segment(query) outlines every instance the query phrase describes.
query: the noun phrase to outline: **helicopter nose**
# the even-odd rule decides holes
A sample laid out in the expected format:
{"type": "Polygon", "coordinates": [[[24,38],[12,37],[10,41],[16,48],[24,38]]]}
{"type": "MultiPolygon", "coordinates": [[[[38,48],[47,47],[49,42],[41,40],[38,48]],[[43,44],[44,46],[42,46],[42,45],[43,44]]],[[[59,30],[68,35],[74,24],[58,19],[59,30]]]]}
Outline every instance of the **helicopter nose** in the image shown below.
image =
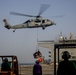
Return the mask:
{"type": "Polygon", "coordinates": [[[56,23],[54,22],[52,22],[52,25],[56,25],[56,23]]]}
{"type": "Polygon", "coordinates": [[[56,25],[56,23],[53,24],[56,25]]]}

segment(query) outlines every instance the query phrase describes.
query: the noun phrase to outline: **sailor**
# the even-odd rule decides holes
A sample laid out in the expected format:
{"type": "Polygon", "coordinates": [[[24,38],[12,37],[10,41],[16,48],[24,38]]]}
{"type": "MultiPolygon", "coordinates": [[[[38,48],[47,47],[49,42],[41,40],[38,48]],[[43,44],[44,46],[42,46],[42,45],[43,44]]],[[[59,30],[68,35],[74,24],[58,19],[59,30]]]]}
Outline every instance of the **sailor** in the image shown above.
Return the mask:
{"type": "Polygon", "coordinates": [[[3,63],[1,65],[1,71],[10,71],[11,70],[10,65],[7,58],[6,57],[3,61],[3,63]]]}
{"type": "Polygon", "coordinates": [[[64,51],[62,57],[63,60],[59,63],[57,73],[57,75],[76,75],[76,64],[74,62],[69,60],[69,59],[71,56],[68,51],[64,51]]]}

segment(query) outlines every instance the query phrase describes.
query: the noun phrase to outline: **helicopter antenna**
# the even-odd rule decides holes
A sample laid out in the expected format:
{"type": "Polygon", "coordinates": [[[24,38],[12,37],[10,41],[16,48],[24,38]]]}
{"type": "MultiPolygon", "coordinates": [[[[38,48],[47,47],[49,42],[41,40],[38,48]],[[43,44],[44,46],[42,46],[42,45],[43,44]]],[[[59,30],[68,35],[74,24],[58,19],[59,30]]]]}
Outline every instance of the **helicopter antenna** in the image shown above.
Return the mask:
{"type": "Polygon", "coordinates": [[[47,4],[42,4],[40,8],[40,10],[38,16],[39,16],[44,12],[51,6],[47,4]]]}

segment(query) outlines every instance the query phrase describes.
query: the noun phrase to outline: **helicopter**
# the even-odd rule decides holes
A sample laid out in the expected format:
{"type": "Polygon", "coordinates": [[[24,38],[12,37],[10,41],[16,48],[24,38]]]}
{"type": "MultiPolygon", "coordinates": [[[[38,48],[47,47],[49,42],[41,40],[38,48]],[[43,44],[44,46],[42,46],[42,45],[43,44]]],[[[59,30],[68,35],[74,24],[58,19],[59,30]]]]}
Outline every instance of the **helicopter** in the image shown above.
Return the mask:
{"type": "Polygon", "coordinates": [[[21,24],[19,24],[12,26],[12,25],[8,23],[7,19],[4,19],[3,21],[5,24],[5,28],[10,29],[15,29],[13,31],[14,33],[16,29],[27,28],[37,28],[42,27],[43,31],[46,27],[54,25],[56,25],[56,23],[53,23],[55,22],[48,19],[42,17],[41,15],[45,10],[49,8],[50,5],[46,4],[43,4],[40,9],[39,14],[36,16],[23,14],[14,12],[10,12],[11,15],[26,16],[29,17],[34,17],[34,19],[30,19],[21,24]],[[45,7],[45,8],[44,9],[44,7],[45,7]]]}

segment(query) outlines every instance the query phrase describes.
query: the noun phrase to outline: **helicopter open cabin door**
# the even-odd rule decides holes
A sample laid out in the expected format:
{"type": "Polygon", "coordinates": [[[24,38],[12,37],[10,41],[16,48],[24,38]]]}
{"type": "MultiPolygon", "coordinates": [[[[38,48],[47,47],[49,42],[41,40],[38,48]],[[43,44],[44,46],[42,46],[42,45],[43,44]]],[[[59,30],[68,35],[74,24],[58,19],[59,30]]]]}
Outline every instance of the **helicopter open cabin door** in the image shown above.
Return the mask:
{"type": "Polygon", "coordinates": [[[28,28],[33,28],[40,27],[41,23],[41,20],[33,19],[35,20],[29,20],[27,27],[28,25],[28,28]]]}
{"type": "Polygon", "coordinates": [[[40,26],[42,22],[41,21],[40,19],[36,19],[34,23],[36,27],[37,26],[40,26]]]}
{"type": "Polygon", "coordinates": [[[33,20],[30,20],[28,23],[28,27],[31,28],[35,26],[35,24],[33,20]]]}

